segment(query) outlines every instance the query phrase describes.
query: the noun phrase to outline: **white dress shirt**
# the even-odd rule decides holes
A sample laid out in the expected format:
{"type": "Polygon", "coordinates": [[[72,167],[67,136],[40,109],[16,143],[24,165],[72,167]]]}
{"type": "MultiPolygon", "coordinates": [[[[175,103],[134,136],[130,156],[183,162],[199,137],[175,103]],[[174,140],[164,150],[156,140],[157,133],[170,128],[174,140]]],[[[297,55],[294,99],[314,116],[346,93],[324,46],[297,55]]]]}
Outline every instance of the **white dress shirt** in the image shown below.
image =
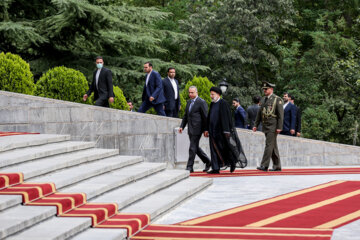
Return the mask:
{"type": "Polygon", "coordinates": [[[99,77],[101,70],[101,68],[97,70],[96,75],[96,87],[98,90],[98,83],[99,77]]]}
{"type": "Polygon", "coordinates": [[[174,98],[175,100],[179,98],[178,97],[177,85],[174,79],[169,78],[170,81],[173,87],[175,95],[174,94],[174,98]]]}

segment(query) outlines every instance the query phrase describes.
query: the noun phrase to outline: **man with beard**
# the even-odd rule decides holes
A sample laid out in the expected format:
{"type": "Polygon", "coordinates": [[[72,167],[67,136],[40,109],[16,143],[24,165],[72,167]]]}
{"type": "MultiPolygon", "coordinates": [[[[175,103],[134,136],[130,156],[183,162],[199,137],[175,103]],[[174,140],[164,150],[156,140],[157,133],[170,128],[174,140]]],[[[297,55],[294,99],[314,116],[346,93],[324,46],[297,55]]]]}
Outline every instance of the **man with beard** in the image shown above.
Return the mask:
{"type": "Polygon", "coordinates": [[[237,162],[241,168],[246,167],[247,161],[246,156],[245,156],[235,128],[232,121],[230,110],[228,103],[220,97],[222,92],[219,87],[212,87],[210,90],[210,96],[212,101],[207,119],[207,127],[204,136],[209,137],[211,156],[212,171],[207,172],[211,174],[219,174],[221,168],[230,166],[230,172],[234,172],[237,162]]]}
{"type": "Polygon", "coordinates": [[[291,136],[295,134],[296,116],[296,108],[294,104],[293,105],[291,101],[289,101],[289,95],[288,93],[284,93],[283,98],[284,103],[283,107],[284,111],[283,128],[280,134],[285,135],[291,136]]]}
{"type": "Polygon", "coordinates": [[[265,148],[262,160],[260,166],[256,169],[263,171],[267,171],[270,163],[270,158],[272,158],[273,164],[273,168],[269,171],[281,171],[280,157],[277,144],[277,135],[281,132],[283,125],[284,112],[282,99],[274,94],[273,93],[273,89],[276,85],[264,81],[262,88],[264,92],[265,97],[262,98],[261,103],[260,109],[258,112],[253,129],[255,133],[261,121],[263,125],[263,131],[265,135],[265,148]]]}

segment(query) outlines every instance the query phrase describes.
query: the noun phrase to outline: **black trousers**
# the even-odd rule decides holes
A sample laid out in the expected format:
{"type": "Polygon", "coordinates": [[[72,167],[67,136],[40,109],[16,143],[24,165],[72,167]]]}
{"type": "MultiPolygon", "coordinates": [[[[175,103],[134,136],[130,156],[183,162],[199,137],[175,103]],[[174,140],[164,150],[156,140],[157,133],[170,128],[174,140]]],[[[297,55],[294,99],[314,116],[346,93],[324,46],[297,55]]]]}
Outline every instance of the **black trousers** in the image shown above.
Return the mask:
{"type": "Polygon", "coordinates": [[[168,109],[170,110],[166,109],[165,108],[165,112],[166,116],[171,117],[178,118],[178,111],[175,109],[168,109]]]}
{"type": "Polygon", "coordinates": [[[108,99],[98,98],[95,103],[94,105],[96,106],[109,107],[109,103],[108,99]]]}
{"type": "Polygon", "coordinates": [[[203,150],[199,147],[199,143],[201,136],[202,135],[193,135],[189,134],[190,143],[189,152],[189,156],[187,164],[187,167],[193,167],[194,163],[194,160],[196,156],[197,154],[199,157],[205,164],[210,163],[210,159],[209,158],[203,150]]]}

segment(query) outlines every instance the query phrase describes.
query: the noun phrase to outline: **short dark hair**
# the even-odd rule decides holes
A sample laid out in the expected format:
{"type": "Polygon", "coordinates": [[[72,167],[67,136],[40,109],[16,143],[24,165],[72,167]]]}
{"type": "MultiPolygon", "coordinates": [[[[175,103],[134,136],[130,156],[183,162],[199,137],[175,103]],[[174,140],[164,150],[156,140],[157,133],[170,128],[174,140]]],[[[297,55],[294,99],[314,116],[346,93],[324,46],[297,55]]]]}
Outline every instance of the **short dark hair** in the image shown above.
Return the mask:
{"type": "Polygon", "coordinates": [[[173,67],[169,67],[167,71],[168,72],[173,69],[175,70],[175,68],[173,67]]]}
{"type": "Polygon", "coordinates": [[[149,62],[145,62],[145,64],[148,64],[151,68],[153,66],[152,63],[148,61],[149,62]]]}
{"type": "Polygon", "coordinates": [[[252,99],[254,104],[258,104],[259,103],[261,99],[260,96],[254,96],[252,99]]]}
{"type": "Polygon", "coordinates": [[[102,59],[103,61],[103,57],[101,56],[97,56],[95,60],[102,59]]]}
{"type": "Polygon", "coordinates": [[[288,95],[289,97],[289,93],[288,92],[284,92],[283,95],[288,95]]]}
{"type": "Polygon", "coordinates": [[[294,96],[290,94],[288,94],[288,96],[291,100],[295,100],[294,96]]]}
{"type": "Polygon", "coordinates": [[[239,103],[240,103],[240,102],[239,98],[233,98],[233,101],[235,101],[239,103]]]}

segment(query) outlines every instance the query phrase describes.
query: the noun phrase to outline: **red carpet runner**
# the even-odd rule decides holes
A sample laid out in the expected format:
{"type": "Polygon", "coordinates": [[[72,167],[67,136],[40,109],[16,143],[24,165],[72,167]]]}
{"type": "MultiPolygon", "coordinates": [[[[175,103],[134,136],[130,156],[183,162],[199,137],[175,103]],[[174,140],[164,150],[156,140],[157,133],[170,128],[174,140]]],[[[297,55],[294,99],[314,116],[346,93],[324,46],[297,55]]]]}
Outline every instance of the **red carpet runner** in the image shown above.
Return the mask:
{"type": "Polygon", "coordinates": [[[236,170],[232,173],[229,171],[223,171],[219,174],[209,174],[202,172],[194,172],[189,175],[195,177],[207,177],[211,178],[222,177],[230,177],[253,176],[262,176],[285,175],[313,175],[346,174],[360,174],[360,168],[305,168],[303,169],[284,169],[278,172],[269,172],[271,171],[266,172],[257,170],[236,170]]]}
{"type": "Polygon", "coordinates": [[[30,134],[38,134],[40,133],[36,133],[22,132],[0,132],[0,137],[5,136],[21,135],[30,134]]]}
{"type": "Polygon", "coordinates": [[[210,226],[212,227],[190,226],[168,225],[150,225],[135,236],[130,239],[148,240],[149,239],[171,239],[175,240],[192,239],[232,239],[251,240],[249,239],[264,240],[268,239],[275,240],[330,240],[332,235],[332,230],[307,229],[303,228],[298,229],[284,228],[257,228],[235,227],[218,227],[210,226]]]}
{"type": "Polygon", "coordinates": [[[290,193],[242,206],[190,220],[180,223],[180,225],[215,226],[238,226],[257,227],[308,228],[332,229],[343,225],[360,218],[360,181],[333,181],[328,183],[290,193]]]}
{"type": "Polygon", "coordinates": [[[253,203],[208,215],[183,222],[178,225],[150,225],[132,239],[246,239],[270,239],[274,240],[291,239],[331,239],[332,229],[339,227],[355,220],[360,219],[360,181],[334,181],[309,188],[253,203]]]}

